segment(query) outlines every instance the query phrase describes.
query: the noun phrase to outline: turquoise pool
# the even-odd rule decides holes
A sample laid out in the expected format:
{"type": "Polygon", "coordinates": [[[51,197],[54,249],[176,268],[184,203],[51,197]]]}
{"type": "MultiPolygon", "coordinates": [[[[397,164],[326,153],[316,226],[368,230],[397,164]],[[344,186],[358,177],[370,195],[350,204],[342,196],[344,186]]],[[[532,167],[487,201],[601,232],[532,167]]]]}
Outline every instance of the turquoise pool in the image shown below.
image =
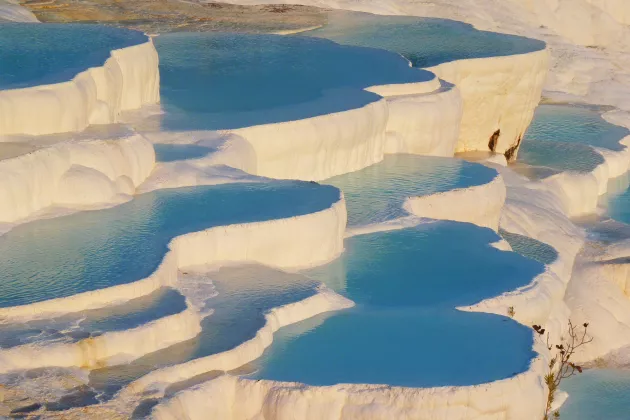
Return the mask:
{"type": "Polygon", "coordinates": [[[630,404],[628,400],[630,393],[630,371],[623,370],[591,369],[586,371],[582,374],[563,381],[562,390],[568,392],[570,397],[560,410],[561,417],[570,420],[591,420],[595,419],[618,420],[624,420],[628,419],[630,404]]]}
{"type": "Polygon", "coordinates": [[[220,33],[176,33],[163,35],[154,40],[160,57],[161,99],[165,114],[157,117],[161,130],[226,129],[293,120],[358,108],[380,99],[378,95],[362,90],[372,85],[426,81],[434,77],[429,72],[410,68],[405,60],[397,54],[382,50],[343,46],[327,40],[304,37],[272,35],[255,35],[220,33]]]}
{"type": "Polygon", "coordinates": [[[348,210],[348,226],[351,227],[383,222],[407,215],[402,206],[407,197],[420,196],[488,183],[496,177],[496,171],[482,165],[455,159],[401,154],[399,155],[387,155],[383,161],[359,171],[330,178],[324,182],[341,189],[344,193],[348,210]]]}
{"type": "Polygon", "coordinates": [[[513,251],[528,258],[546,265],[551,264],[558,258],[558,252],[553,247],[537,240],[522,235],[511,233],[500,229],[500,234],[510,245],[513,251]]]}
{"type": "Polygon", "coordinates": [[[303,35],[326,38],[342,44],[384,49],[401,54],[411,62],[414,67],[428,67],[455,60],[473,58],[481,58],[519,54],[545,49],[545,42],[516,36],[477,30],[468,24],[451,20],[400,16],[383,16],[363,13],[340,11],[331,11],[328,15],[328,22],[324,27],[303,33],[303,35]]]}
{"type": "Polygon", "coordinates": [[[0,307],[22,305],[54,298],[70,296],[78,293],[131,282],[147,277],[157,268],[167,250],[167,243],[176,236],[221,225],[269,220],[317,212],[328,207],[339,199],[339,190],[333,187],[298,181],[276,181],[265,183],[242,183],[156,191],[138,196],[128,203],[109,209],[83,212],[64,217],[37,221],[18,226],[0,238],[0,307]]]}
{"type": "Polygon", "coordinates": [[[357,303],[355,308],[321,316],[280,330],[274,343],[257,363],[259,369],[253,378],[301,382],[314,385],[329,385],[339,383],[367,383],[419,387],[450,385],[472,385],[510,377],[526,370],[533,356],[531,330],[503,316],[456,311],[454,307],[473,304],[481,300],[527,284],[544,269],[543,265],[514,253],[500,251],[488,245],[499,238],[493,231],[468,224],[440,222],[408,229],[357,236],[346,239],[346,252],[337,260],[323,267],[307,271],[308,275],[327,284],[357,303]]]}
{"type": "Polygon", "coordinates": [[[540,167],[563,171],[590,172],[604,161],[600,154],[594,151],[591,146],[595,146],[612,150],[621,150],[625,147],[618,142],[630,133],[627,129],[608,123],[602,118],[599,110],[592,107],[573,105],[540,105],[536,110],[533,120],[524,137],[518,156],[518,161],[535,167],[540,167]]]}
{"type": "Polygon", "coordinates": [[[57,83],[71,80],[75,75],[91,67],[102,66],[109,57],[112,50],[123,48],[143,43],[148,40],[147,36],[137,31],[100,25],[33,23],[2,23],[0,29],[0,90],[22,88],[45,84],[57,83]]]}
{"type": "Polygon", "coordinates": [[[248,264],[238,266],[224,267],[207,275],[208,281],[212,281],[218,293],[215,297],[207,299],[205,309],[213,309],[213,313],[202,321],[202,333],[193,339],[143,357],[129,364],[92,371],[90,375],[90,385],[106,395],[110,396],[127,383],[159,367],[171,365],[229,350],[254,337],[265,321],[264,314],[274,308],[304,299],[315,294],[319,283],[312,279],[300,274],[284,272],[260,265],[248,264]]]}

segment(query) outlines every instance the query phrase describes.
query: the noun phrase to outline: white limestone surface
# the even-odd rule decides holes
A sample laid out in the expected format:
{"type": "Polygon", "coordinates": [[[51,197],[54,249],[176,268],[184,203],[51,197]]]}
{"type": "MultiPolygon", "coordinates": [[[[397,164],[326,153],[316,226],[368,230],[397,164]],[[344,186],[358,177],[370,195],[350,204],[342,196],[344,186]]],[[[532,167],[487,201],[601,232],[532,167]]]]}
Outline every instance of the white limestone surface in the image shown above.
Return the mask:
{"type": "Polygon", "coordinates": [[[251,145],[255,158],[255,167],[245,168],[247,172],[257,175],[280,179],[319,180],[361,169],[376,163],[383,159],[388,112],[387,103],[382,99],[359,108],[345,111],[292,121],[261,125],[232,130],[233,133],[243,138],[251,145]]]}
{"type": "Polygon", "coordinates": [[[62,143],[9,159],[0,160],[0,222],[13,223],[18,222],[52,206],[77,208],[123,201],[135,192],[135,188],[143,182],[152,171],[155,161],[155,154],[151,143],[138,134],[118,139],[106,140],[91,140],[62,143]]]}
{"type": "Polygon", "coordinates": [[[549,51],[545,49],[529,53],[507,56],[458,60],[441,64],[427,69],[442,79],[457,86],[463,98],[463,112],[456,152],[462,152],[480,150],[490,150],[503,153],[513,147],[518,146],[533,117],[534,110],[540,101],[549,63],[549,51]],[[495,133],[499,134],[496,143],[491,149],[489,143],[495,133]]]}
{"type": "Polygon", "coordinates": [[[366,89],[387,97],[359,108],[292,121],[259,125],[221,132],[201,131],[169,133],[145,133],[155,143],[192,144],[214,147],[214,151],[204,158],[158,164],[154,175],[145,187],[146,191],[167,186],[181,186],[213,182],[217,174],[212,165],[226,165],[256,175],[279,179],[321,180],[362,169],[381,161],[386,153],[406,153],[443,156],[452,156],[459,133],[462,105],[459,91],[451,86],[442,86],[438,78],[425,82],[371,87],[366,89]]]}
{"type": "Polygon", "coordinates": [[[0,90],[0,136],[21,134],[38,135],[66,132],[81,131],[91,124],[104,124],[116,122],[122,111],[136,109],[146,104],[153,104],[159,102],[159,79],[158,56],[150,37],[145,43],[112,51],[103,66],[91,68],[78,74],[71,81],[18,89],[0,90]]]}
{"type": "Polygon", "coordinates": [[[630,299],[625,289],[625,285],[627,278],[627,256],[630,256],[630,246],[626,243],[626,249],[616,261],[605,251],[593,261],[587,254],[593,254],[593,249],[586,248],[581,255],[582,259],[575,267],[573,277],[568,287],[565,299],[571,310],[571,317],[578,326],[589,321],[589,336],[593,338],[592,342],[580,349],[575,358],[577,363],[593,362],[600,358],[607,358],[612,353],[623,350],[628,353],[627,349],[630,344],[630,299]]]}
{"type": "Polygon", "coordinates": [[[45,318],[53,314],[78,312],[84,310],[100,308],[122,303],[149,294],[162,287],[176,285],[178,269],[190,266],[217,264],[228,262],[253,262],[280,268],[295,269],[325,263],[343,252],[343,241],[347,218],[345,201],[342,196],[332,206],[319,212],[277,220],[214,227],[200,232],[191,233],[174,238],[169,244],[169,249],[157,270],[148,277],[134,282],[82,293],[67,297],[48,300],[26,305],[0,308],[0,319],[26,318],[30,319],[45,318]]]}
{"type": "Polygon", "coordinates": [[[17,0],[0,0],[0,23],[4,21],[19,22],[38,22],[37,18],[27,9],[19,4],[17,0]]]}
{"type": "Polygon", "coordinates": [[[188,303],[187,308],[182,312],[152,321],[135,328],[113,332],[107,332],[101,335],[84,339],[74,343],[34,343],[0,350],[0,373],[18,370],[34,369],[51,366],[62,367],[77,367],[91,369],[119,364],[128,363],[146,354],[154,352],[180,342],[194,338],[201,330],[200,322],[201,318],[198,310],[188,303]]]}
{"type": "Polygon", "coordinates": [[[409,197],[403,206],[410,214],[421,217],[472,223],[481,226],[490,228],[497,231],[499,226],[499,222],[506,195],[506,189],[502,177],[498,174],[491,182],[482,185],[457,189],[419,197],[409,197]]]}
{"type": "Polygon", "coordinates": [[[463,107],[460,90],[453,86],[445,86],[432,93],[400,95],[387,97],[389,116],[387,123],[387,142],[385,148],[385,154],[404,153],[435,156],[453,157],[459,136],[463,107]]]}
{"type": "MultiPolygon", "coordinates": [[[[596,147],[592,148],[603,157],[604,162],[596,167],[593,171],[586,173],[564,172],[545,178],[542,182],[558,199],[564,213],[570,217],[581,216],[595,212],[599,204],[599,197],[608,192],[609,181],[626,173],[630,168],[630,147],[620,151],[613,151],[596,147]]],[[[630,137],[626,137],[620,142],[624,145],[630,144],[630,137]]]]}

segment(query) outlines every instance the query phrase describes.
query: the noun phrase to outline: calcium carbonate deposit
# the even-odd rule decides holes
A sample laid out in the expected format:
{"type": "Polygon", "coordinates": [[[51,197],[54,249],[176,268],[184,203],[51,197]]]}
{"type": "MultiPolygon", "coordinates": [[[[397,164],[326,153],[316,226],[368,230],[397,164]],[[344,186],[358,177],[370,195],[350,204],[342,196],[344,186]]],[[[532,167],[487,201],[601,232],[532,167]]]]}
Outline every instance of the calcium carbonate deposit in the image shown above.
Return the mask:
{"type": "Polygon", "coordinates": [[[630,360],[630,178],[630,95],[628,50],[630,6],[621,0],[446,0],[318,1],[305,7],[262,0],[238,0],[234,6],[193,0],[146,5],[146,15],[123,2],[43,2],[0,0],[0,416],[9,418],[290,420],[299,419],[548,419],[625,418],[630,360]],[[587,328],[586,343],[570,355],[576,374],[551,391],[545,378],[560,366],[549,362],[572,343],[570,325],[587,328]]]}

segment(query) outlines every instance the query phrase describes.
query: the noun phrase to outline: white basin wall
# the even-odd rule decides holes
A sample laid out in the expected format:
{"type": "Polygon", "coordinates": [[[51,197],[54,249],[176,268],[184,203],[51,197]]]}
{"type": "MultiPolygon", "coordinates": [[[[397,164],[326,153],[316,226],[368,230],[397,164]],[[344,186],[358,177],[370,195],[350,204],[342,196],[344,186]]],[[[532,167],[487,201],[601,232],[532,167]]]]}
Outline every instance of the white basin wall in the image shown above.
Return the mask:
{"type": "Polygon", "coordinates": [[[500,133],[495,149],[496,152],[503,153],[518,143],[532,120],[534,111],[540,100],[548,69],[549,55],[548,49],[517,55],[496,57],[458,60],[441,64],[427,69],[442,79],[457,86],[463,98],[463,114],[460,126],[460,136],[455,152],[478,151],[488,151],[491,137],[499,129],[500,133]]]}
{"type": "Polygon", "coordinates": [[[406,388],[377,385],[336,385],[324,387],[312,387],[301,384],[260,380],[256,381],[228,376],[224,376],[179,393],[155,407],[151,417],[158,420],[200,419],[263,420],[290,420],[294,419],[317,420],[322,419],[333,420],[367,418],[375,420],[430,420],[434,419],[465,420],[471,419],[486,420],[505,418],[516,420],[529,420],[539,418],[544,409],[545,391],[539,373],[545,369],[541,359],[535,359],[529,371],[509,379],[471,387],[406,388]]]}
{"type": "Polygon", "coordinates": [[[625,25],[630,25],[630,4],[625,0],[586,0],[587,2],[609,14],[612,18],[625,25]]]}
{"type": "Polygon", "coordinates": [[[459,135],[463,106],[460,91],[455,87],[446,87],[434,93],[403,95],[387,97],[389,112],[389,118],[387,124],[387,140],[385,152],[390,154],[401,153],[435,156],[451,157],[454,155],[459,135]]]}
{"type": "Polygon", "coordinates": [[[73,343],[36,343],[19,346],[8,349],[0,350],[0,372],[5,373],[14,370],[26,370],[52,366],[59,367],[77,367],[91,369],[119,364],[128,363],[142,356],[193,338],[198,335],[201,330],[201,317],[197,310],[187,302],[188,308],[179,313],[158,319],[131,329],[111,332],[107,332],[99,336],[86,338],[73,343]]]}
{"type": "Polygon", "coordinates": [[[152,171],[155,161],[155,155],[152,145],[141,135],[133,135],[125,138],[112,140],[97,140],[63,143],[10,159],[0,160],[0,222],[16,222],[52,205],[65,205],[76,206],[102,204],[115,200],[117,194],[131,195],[152,171]]]}
{"type": "Polygon", "coordinates": [[[462,113],[462,102],[459,90],[451,86],[442,88],[439,80],[434,78],[426,82],[392,85],[375,86],[367,89],[385,98],[360,108],[300,120],[242,128],[231,131],[248,142],[254,152],[243,155],[243,163],[235,161],[231,153],[223,152],[217,161],[224,159],[232,165],[257,175],[281,179],[320,180],[362,169],[381,161],[386,153],[406,153],[449,157],[453,155],[459,132],[459,125],[462,113]]]}
{"type": "Polygon", "coordinates": [[[384,153],[409,153],[452,157],[454,152],[488,151],[491,137],[498,130],[501,131],[493,151],[503,153],[512,148],[516,149],[533,117],[534,110],[539,103],[547,72],[549,52],[545,50],[511,56],[458,60],[426,69],[456,87],[441,88],[437,78],[422,83],[376,86],[366,89],[386,98],[357,109],[294,121],[249,127],[232,131],[252,145],[257,164],[238,165],[252,173],[273,178],[286,178],[317,181],[364,168],[382,160],[384,153]]]}
{"type": "Polygon", "coordinates": [[[0,90],[0,136],[17,134],[36,135],[78,131],[85,129],[88,125],[114,123],[122,111],[135,109],[147,104],[159,103],[159,80],[158,55],[150,39],[145,43],[113,51],[102,67],[91,68],[76,75],[71,81],[19,89],[0,90]]]}
{"type": "Polygon", "coordinates": [[[475,224],[479,226],[490,228],[497,232],[506,194],[506,189],[502,177],[498,174],[491,182],[482,185],[458,189],[417,197],[411,197],[406,200],[404,207],[409,213],[421,217],[444,220],[450,220],[475,224]]]}
{"type": "Polygon", "coordinates": [[[232,131],[251,143],[256,159],[256,168],[246,168],[252,174],[280,179],[319,180],[361,169],[381,161],[384,155],[385,135],[388,117],[388,110],[386,100],[382,99],[359,108],[341,112],[292,121],[248,127],[232,131]]]}
{"type": "Polygon", "coordinates": [[[174,238],[169,245],[169,249],[157,270],[148,277],[134,282],[86,292],[67,297],[48,300],[20,306],[0,308],[0,319],[40,319],[56,314],[62,314],[100,308],[123,303],[149,294],[164,286],[176,286],[178,269],[192,266],[220,264],[227,262],[253,262],[285,269],[294,269],[322,264],[338,256],[343,250],[343,242],[347,219],[345,200],[342,198],[327,209],[310,214],[288,218],[259,222],[214,227],[200,232],[191,233],[174,238]]]}

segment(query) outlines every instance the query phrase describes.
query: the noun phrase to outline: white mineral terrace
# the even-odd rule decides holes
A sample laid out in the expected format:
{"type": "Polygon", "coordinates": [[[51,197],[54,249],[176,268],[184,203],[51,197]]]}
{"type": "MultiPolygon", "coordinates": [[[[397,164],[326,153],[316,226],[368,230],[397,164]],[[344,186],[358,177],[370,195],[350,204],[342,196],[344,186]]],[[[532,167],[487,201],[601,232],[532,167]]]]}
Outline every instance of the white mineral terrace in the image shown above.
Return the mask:
{"type": "MultiPolygon", "coordinates": [[[[599,197],[607,192],[608,181],[630,170],[630,152],[595,149],[605,161],[589,173],[565,172],[534,182],[507,167],[503,153],[520,144],[545,87],[550,97],[613,105],[621,109],[604,114],[607,121],[630,128],[630,83],[600,77],[616,66],[627,76],[627,56],[614,50],[630,38],[630,4],[621,0],[477,1],[436,0],[420,3],[406,0],[368,1],[323,0],[316,5],[380,13],[422,15],[468,20],[479,27],[538,37],[548,41],[549,49],[524,54],[452,61],[428,69],[438,77],[427,82],[370,87],[382,99],[356,109],[292,121],[254,126],[219,132],[133,133],[117,139],[98,138],[64,141],[0,161],[0,233],[37,219],[118,205],[147,191],[269,178],[319,181],[380,163],[386,154],[404,153],[451,157],[457,152],[487,151],[493,134],[500,133],[493,148],[497,153],[482,163],[497,170],[497,175],[487,184],[407,199],[403,206],[415,223],[421,219],[453,220],[526,236],[553,247],[559,255],[530,284],[458,310],[503,315],[513,308],[515,321],[527,326],[544,324],[554,341],[565,333],[567,322],[591,322],[593,342],[575,357],[576,363],[608,358],[621,364],[630,358],[630,241],[622,241],[605,249],[590,248],[584,232],[571,218],[597,213],[599,197]],[[208,156],[183,162],[156,162],[153,143],[217,145],[208,156]],[[463,13],[469,7],[479,13],[463,13]]],[[[143,398],[156,398],[158,402],[149,415],[156,419],[288,420],[293,419],[535,419],[543,415],[547,390],[544,381],[550,354],[543,342],[535,341],[537,355],[525,372],[503,380],[474,386],[414,388],[367,384],[319,386],[247,378],[225,374],[169,395],[166,389],[212,371],[232,371],[256,359],[272,344],[275,331],[325,312],[349,309],[355,303],[321,285],[313,296],[269,310],[254,337],[230,350],[155,370],[132,382],[107,403],[65,411],[66,418],[127,418],[143,398]]],[[[12,323],[116,305],[144,296],[166,286],[178,289],[180,270],[202,266],[211,271],[224,264],[254,262],[289,271],[325,264],[343,253],[347,216],[344,195],[325,210],[289,218],[214,227],[174,238],[155,273],[135,282],[25,305],[0,308],[0,320],[12,323]]],[[[159,102],[158,54],[150,41],[113,52],[103,66],[86,70],[65,83],[0,91],[0,141],[18,136],[82,131],[91,125],[120,122],[121,113],[159,102]]],[[[186,310],[127,330],[111,332],[72,343],[30,344],[0,350],[0,373],[54,366],[90,369],[127,363],[198,335],[204,314],[188,298],[186,310]]],[[[35,18],[10,0],[0,0],[0,20],[31,20],[35,18]]],[[[245,4],[263,1],[238,0],[245,4]]]]}

